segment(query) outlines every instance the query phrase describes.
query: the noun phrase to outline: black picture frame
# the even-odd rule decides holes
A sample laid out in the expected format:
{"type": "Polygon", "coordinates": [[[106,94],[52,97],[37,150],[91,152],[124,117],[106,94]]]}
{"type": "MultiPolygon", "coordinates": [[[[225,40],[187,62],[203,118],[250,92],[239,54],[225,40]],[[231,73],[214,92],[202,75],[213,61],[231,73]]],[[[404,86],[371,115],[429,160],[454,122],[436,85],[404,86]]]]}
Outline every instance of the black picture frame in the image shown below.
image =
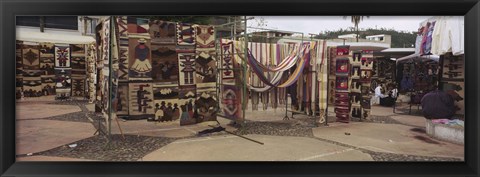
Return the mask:
{"type": "Polygon", "coordinates": [[[246,0],[205,0],[201,1],[189,0],[164,1],[141,0],[96,1],[92,0],[85,1],[73,0],[0,0],[1,17],[0,24],[1,31],[0,62],[1,72],[0,110],[1,114],[0,123],[0,172],[1,176],[184,176],[473,176],[480,175],[479,162],[479,130],[478,111],[479,102],[478,91],[479,61],[480,4],[478,0],[327,0],[320,1],[306,0],[264,0],[260,1],[246,0]],[[15,52],[15,16],[23,15],[150,15],[160,15],[343,15],[465,15],[465,73],[465,106],[466,123],[465,132],[465,162],[329,162],[148,162],[71,162],[67,163],[53,162],[15,162],[15,52]]]}

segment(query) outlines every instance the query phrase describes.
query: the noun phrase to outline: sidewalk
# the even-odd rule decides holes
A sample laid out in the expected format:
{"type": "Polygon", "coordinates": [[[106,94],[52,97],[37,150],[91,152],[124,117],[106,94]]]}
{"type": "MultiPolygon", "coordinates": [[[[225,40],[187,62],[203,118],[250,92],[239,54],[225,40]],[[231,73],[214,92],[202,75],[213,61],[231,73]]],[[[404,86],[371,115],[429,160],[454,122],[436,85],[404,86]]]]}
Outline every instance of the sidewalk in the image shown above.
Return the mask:
{"type": "MultiPolygon", "coordinates": [[[[329,123],[329,126],[312,127],[312,120],[305,115],[295,115],[295,119],[284,121],[285,109],[283,108],[254,111],[247,109],[246,114],[249,127],[244,131],[227,125],[231,120],[218,118],[221,125],[229,131],[238,133],[265,144],[263,145],[223,132],[200,137],[195,136],[197,132],[211,128],[209,125],[217,125],[215,121],[186,126],[180,126],[178,121],[158,123],[141,120],[126,121],[119,119],[120,126],[128,139],[138,141],[122,143],[110,150],[97,150],[104,145],[105,140],[99,140],[99,136],[93,136],[95,130],[92,124],[87,121],[81,122],[86,118],[74,112],[82,110],[77,105],[54,105],[69,108],[62,112],[45,110],[51,106],[54,101],[18,102],[17,107],[26,112],[17,116],[17,154],[47,151],[46,155],[36,155],[18,158],[19,160],[28,161],[112,160],[145,161],[294,161],[437,161],[464,160],[463,146],[432,139],[425,134],[423,117],[405,114],[398,111],[396,115],[391,108],[372,106],[372,116],[381,117],[388,121],[373,122],[329,123]],[[34,114],[25,108],[32,105],[42,113],[32,121],[28,116],[34,114]],[[82,150],[70,149],[67,145],[78,142],[82,150]],[[51,119],[52,116],[65,118],[51,119]],[[131,147],[138,144],[142,147],[131,147]]],[[[115,120],[112,123],[112,132],[118,139],[120,132],[115,120]]],[[[93,104],[86,103],[88,111],[93,111],[93,104]]]]}

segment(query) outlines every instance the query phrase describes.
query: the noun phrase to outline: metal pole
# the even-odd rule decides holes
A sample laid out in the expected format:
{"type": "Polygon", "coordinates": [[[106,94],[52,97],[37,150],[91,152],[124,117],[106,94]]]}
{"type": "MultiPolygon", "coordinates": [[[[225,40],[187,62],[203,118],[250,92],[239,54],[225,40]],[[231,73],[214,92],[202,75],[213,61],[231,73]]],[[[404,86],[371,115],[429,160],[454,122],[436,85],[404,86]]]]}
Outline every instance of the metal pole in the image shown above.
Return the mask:
{"type": "MultiPolygon", "coordinates": [[[[325,114],[325,121],[324,125],[327,126],[328,126],[328,107],[329,91],[329,80],[330,66],[330,62],[331,62],[328,57],[330,56],[328,55],[330,52],[328,46],[325,47],[327,47],[327,57],[326,59],[327,63],[326,61],[327,67],[326,65],[327,71],[326,69],[327,75],[327,86],[326,90],[327,88],[326,102],[326,106],[324,116],[325,114]]],[[[324,44],[326,45],[326,43],[324,44]]]]}
{"type": "Polygon", "coordinates": [[[109,139],[111,139],[111,129],[112,111],[112,96],[111,98],[112,92],[112,53],[111,53],[113,45],[112,41],[112,37],[114,34],[112,31],[113,26],[114,28],[114,22],[111,16],[110,19],[110,25],[109,29],[108,29],[110,33],[109,40],[109,46],[110,44],[109,51],[109,76],[108,87],[109,85],[108,100],[109,109],[108,120],[109,120],[108,125],[108,129],[109,139]]]}
{"type": "MultiPolygon", "coordinates": [[[[246,100],[247,99],[248,99],[246,87],[246,74],[247,70],[246,61],[244,60],[242,60],[243,73],[242,75],[244,81],[243,84],[243,100],[242,104],[243,122],[242,126],[243,125],[246,123],[245,115],[246,105],[247,107],[246,100]]],[[[246,35],[247,33],[247,16],[244,16],[244,28],[245,40],[244,55],[245,59],[248,59],[248,36],[246,35]]]]}
{"type": "MultiPolygon", "coordinates": [[[[259,144],[264,145],[264,143],[262,142],[257,141],[247,137],[233,133],[233,132],[228,131],[225,129],[226,130],[222,130],[230,134],[243,138],[259,144]]],[[[211,127],[215,128],[215,126],[209,125],[211,127]]]]}

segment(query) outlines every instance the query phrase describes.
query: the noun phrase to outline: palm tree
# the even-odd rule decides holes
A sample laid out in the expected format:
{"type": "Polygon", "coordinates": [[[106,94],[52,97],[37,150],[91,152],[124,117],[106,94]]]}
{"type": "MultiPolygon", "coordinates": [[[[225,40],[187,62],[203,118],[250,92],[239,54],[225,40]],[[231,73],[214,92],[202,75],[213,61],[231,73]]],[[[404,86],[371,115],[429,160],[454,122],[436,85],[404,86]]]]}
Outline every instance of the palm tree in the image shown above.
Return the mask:
{"type": "MultiPolygon", "coordinates": [[[[359,30],[358,26],[361,21],[363,21],[363,19],[364,17],[369,18],[369,16],[351,16],[351,22],[353,23],[356,30],[356,42],[358,42],[359,34],[359,30]]],[[[342,17],[345,19],[347,19],[347,16],[342,17]]]]}

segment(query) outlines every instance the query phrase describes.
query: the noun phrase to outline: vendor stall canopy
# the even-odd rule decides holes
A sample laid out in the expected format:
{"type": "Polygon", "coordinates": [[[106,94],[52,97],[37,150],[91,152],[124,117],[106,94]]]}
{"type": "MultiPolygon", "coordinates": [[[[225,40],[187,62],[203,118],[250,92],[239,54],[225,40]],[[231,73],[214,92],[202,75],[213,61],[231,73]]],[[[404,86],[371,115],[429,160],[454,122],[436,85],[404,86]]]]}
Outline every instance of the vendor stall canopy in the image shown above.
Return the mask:
{"type": "Polygon", "coordinates": [[[84,36],[79,32],[70,32],[55,30],[45,30],[45,32],[41,32],[34,28],[27,28],[23,27],[21,28],[17,27],[16,30],[16,40],[23,41],[35,42],[44,43],[52,43],[75,44],[90,44],[95,42],[94,38],[90,36],[84,36]]]}

